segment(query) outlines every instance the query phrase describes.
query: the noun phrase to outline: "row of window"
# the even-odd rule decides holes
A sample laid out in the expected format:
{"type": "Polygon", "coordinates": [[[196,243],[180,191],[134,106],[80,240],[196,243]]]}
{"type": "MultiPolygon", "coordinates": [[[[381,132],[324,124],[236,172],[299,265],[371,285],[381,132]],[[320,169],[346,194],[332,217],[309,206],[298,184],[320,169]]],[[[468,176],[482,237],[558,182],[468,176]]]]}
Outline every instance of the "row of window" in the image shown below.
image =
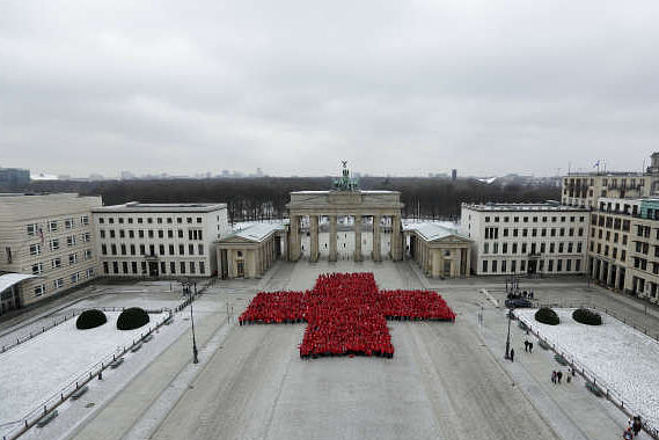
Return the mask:
{"type": "MultiPolygon", "coordinates": [[[[532,268],[527,266],[527,260],[499,260],[482,260],[482,264],[481,269],[482,273],[513,273],[526,272],[532,268]]],[[[537,266],[532,269],[540,273],[581,272],[581,259],[551,259],[547,260],[547,266],[545,271],[545,260],[537,260],[537,266]]]]}
{"type": "MultiPolygon", "coordinates": [[[[98,231],[101,239],[110,238],[135,238],[137,234],[137,238],[156,238],[165,239],[165,230],[154,230],[150,229],[148,230],[138,229],[136,235],[136,230],[130,229],[128,230],[120,229],[116,231],[113,229],[106,230],[102,229],[98,231]]],[[[200,229],[188,229],[188,240],[194,240],[199,241],[203,240],[203,231],[200,229]]],[[[169,229],[166,230],[167,238],[174,239],[174,230],[169,229]]],[[[178,229],[176,233],[177,238],[184,239],[184,230],[178,229]]]]}
{"type": "Polygon", "coordinates": [[[103,244],[101,246],[101,255],[140,255],[143,256],[147,255],[152,256],[179,255],[195,255],[204,256],[204,244],[196,244],[196,255],[195,252],[195,244],[189,244],[187,254],[185,251],[185,245],[182,244],[178,245],[178,252],[177,254],[175,245],[171,244],[166,247],[163,243],[157,246],[153,244],[148,245],[142,244],[137,246],[134,244],[122,244],[118,245],[114,244],[109,245],[103,244]],[[139,254],[137,252],[139,248],[139,254]]]}
{"type": "MultiPolygon", "coordinates": [[[[76,272],[71,275],[69,279],[70,286],[74,286],[84,279],[92,279],[95,275],[93,268],[89,268],[84,272],[76,272]]],[[[34,287],[33,292],[35,297],[39,297],[47,293],[48,288],[46,284],[41,284],[34,287]]],[[[64,278],[60,278],[53,280],[51,289],[55,291],[64,287],[65,286],[65,282],[64,278]]]]}
{"type": "MultiPolygon", "coordinates": [[[[572,237],[576,235],[580,237],[584,235],[584,230],[581,226],[575,230],[575,228],[562,228],[512,228],[513,229],[505,228],[502,229],[502,236],[507,237],[511,236],[516,237],[520,236],[521,231],[521,237],[529,237],[527,236],[536,237],[538,236],[545,237],[549,236],[554,237],[558,236],[562,237],[567,236],[572,237]]],[[[484,233],[485,239],[498,239],[499,235],[499,228],[493,227],[486,227],[484,233]]]]}
{"type": "Polygon", "coordinates": [[[614,232],[612,236],[611,231],[605,231],[601,229],[594,228],[591,231],[591,238],[595,238],[596,234],[598,238],[601,239],[605,239],[606,241],[610,241],[613,235],[613,242],[618,243],[620,238],[623,245],[627,245],[628,240],[628,236],[624,234],[619,234],[618,232],[614,232]],[[596,233],[596,229],[597,229],[597,233],[596,233]]]}
{"type": "MultiPolygon", "coordinates": [[[[77,226],[76,221],[72,216],[61,221],[57,220],[51,220],[46,223],[47,228],[49,232],[57,232],[60,227],[60,221],[63,225],[64,229],[68,230],[72,229],[77,226]]],[[[26,225],[26,232],[28,236],[36,236],[43,235],[43,230],[38,223],[32,223],[26,225]]],[[[82,226],[89,226],[89,215],[84,215],[79,217],[79,224],[82,226]]]]}
{"type": "MultiPolygon", "coordinates": [[[[533,223],[537,223],[541,219],[542,222],[547,223],[550,218],[552,223],[559,221],[559,217],[555,216],[547,217],[549,216],[544,216],[540,217],[536,216],[531,217],[526,216],[522,217],[523,223],[528,223],[530,218],[533,223]]],[[[500,221],[501,217],[497,216],[492,217],[488,216],[485,216],[484,220],[487,224],[492,221],[496,223],[500,221]]],[[[517,216],[513,216],[513,223],[519,223],[521,217],[517,216]]],[[[506,223],[510,221],[510,216],[503,216],[503,222],[506,223]]],[[[576,220],[577,216],[570,216],[569,221],[573,224],[576,220]]],[[[560,216],[560,222],[566,222],[567,218],[566,216],[560,216]]],[[[579,219],[580,223],[585,221],[585,216],[580,216],[579,219]]]]}
{"type": "MultiPolygon", "coordinates": [[[[40,275],[44,273],[44,262],[39,262],[32,265],[32,275],[40,275]]],[[[57,269],[62,267],[63,263],[61,257],[57,257],[50,260],[50,269],[52,270],[57,269]]],[[[77,253],[73,253],[68,255],[68,265],[73,265],[77,264],[79,260],[77,253]]],[[[84,260],[92,259],[93,255],[91,248],[84,251],[83,256],[84,260]]]]}
{"type": "MultiPolygon", "coordinates": [[[[34,243],[29,245],[29,252],[31,256],[40,256],[43,252],[43,246],[39,243],[34,243]]],[[[50,251],[54,252],[61,249],[61,244],[59,239],[50,239],[48,246],[50,251]]],[[[66,238],[67,247],[73,247],[76,243],[75,236],[70,236],[66,238]]],[[[86,243],[91,241],[90,237],[86,235],[82,241],[86,243]]]]}
{"type": "MultiPolygon", "coordinates": [[[[99,217],[98,220],[99,224],[115,224],[115,217],[99,217]]],[[[125,223],[130,224],[134,224],[134,217],[129,217],[125,219],[123,217],[117,217],[117,224],[123,224],[125,223]]],[[[145,218],[141,217],[136,217],[136,223],[143,224],[145,219],[147,224],[153,224],[154,222],[154,218],[150,217],[145,218]]],[[[155,220],[155,224],[163,224],[163,218],[158,216],[155,220]]],[[[166,224],[173,224],[174,220],[172,217],[166,217],[166,224]]],[[[183,217],[176,217],[176,224],[183,224],[183,217]]],[[[186,217],[185,219],[186,223],[191,224],[193,223],[193,217],[186,217]]],[[[196,217],[194,221],[199,224],[203,222],[203,217],[196,217]]]]}
{"type": "Polygon", "coordinates": [[[591,220],[591,224],[594,226],[605,227],[611,229],[617,230],[621,230],[626,232],[630,232],[630,220],[609,216],[604,215],[592,214],[591,220]]]}
{"type": "MultiPolygon", "coordinates": [[[[619,257],[619,261],[624,262],[626,258],[626,252],[623,248],[618,255],[618,249],[615,247],[611,247],[606,243],[603,247],[601,243],[597,243],[596,250],[597,248],[597,253],[606,257],[609,257],[609,253],[611,250],[611,258],[616,259],[619,257]]],[[[595,252],[595,243],[591,241],[589,246],[590,252],[595,252]]]]}
{"type": "Polygon", "coordinates": [[[188,262],[179,262],[171,261],[168,263],[164,261],[157,263],[149,263],[153,265],[151,266],[144,261],[125,261],[121,262],[117,261],[110,262],[104,261],[103,266],[104,274],[113,275],[159,276],[167,275],[186,274],[194,275],[198,274],[202,275],[206,274],[204,261],[196,262],[192,261],[188,262]]]}
{"type": "Polygon", "coordinates": [[[508,254],[510,250],[510,254],[517,254],[519,249],[519,254],[527,254],[527,250],[531,254],[539,253],[543,254],[548,251],[550,253],[574,253],[572,252],[581,253],[583,242],[569,242],[547,243],[532,243],[509,243],[505,242],[500,244],[499,242],[485,242],[483,245],[483,254],[490,254],[490,249],[492,254],[498,254],[500,249],[502,254],[508,254]]]}

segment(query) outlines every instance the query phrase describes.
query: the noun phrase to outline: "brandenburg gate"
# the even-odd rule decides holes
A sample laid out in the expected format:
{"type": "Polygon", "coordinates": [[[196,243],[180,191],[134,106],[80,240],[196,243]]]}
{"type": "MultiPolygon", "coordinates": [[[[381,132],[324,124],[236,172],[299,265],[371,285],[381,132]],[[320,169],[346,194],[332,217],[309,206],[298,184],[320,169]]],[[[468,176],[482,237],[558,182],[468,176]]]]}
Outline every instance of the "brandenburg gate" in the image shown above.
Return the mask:
{"type": "Polygon", "coordinates": [[[355,236],[354,261],[362,261],[362,226],[364,217],[372,217],[373,247],[372,260],[381,262],[381,224],[383,219],[388,218],[392,228],[391,237],[391,259],[399,262],[403,257],[403,238],[401,220],[401,210],[403,205],[400,201],[400,191],[364,191],[359,189],[355,179],[351,178],[345,162],[343,163],[343,176],[335,181],[333,189],[328,191],[298,191],[290,193],[290,201],[287,205],[290,221],[288,256],[290,261],[298,261],[302,255],[300,225],[301,217],[309,216],[309,258],[311,262],[317,261],[320,255],[319,242],[319,222],[321,217],[329,217],[329,261],[337,261],[337,218],[341,216],[352,216],[355,236]]]}

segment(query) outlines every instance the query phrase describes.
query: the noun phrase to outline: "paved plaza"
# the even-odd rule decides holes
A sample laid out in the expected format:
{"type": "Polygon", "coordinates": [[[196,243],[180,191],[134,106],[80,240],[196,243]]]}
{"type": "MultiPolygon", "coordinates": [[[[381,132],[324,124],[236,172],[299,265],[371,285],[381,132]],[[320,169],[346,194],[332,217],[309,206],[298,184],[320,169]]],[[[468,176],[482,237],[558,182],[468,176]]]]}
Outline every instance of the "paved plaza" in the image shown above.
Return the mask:
{"type": "MultiPolygon", "coordinates": [[[[151,439],[283,439],[296,438],[329,439],[399,438],[436,439],[619,439],[628,417],[608,402],[589,393],[578,378],[569,386],[553,387],[548,374],[558,366],[549,353],[539,350],[532,356],[524,355],[522,330],[513,328],[513,345],[518,354],[514,364],[503,359],[506,325],[504,311],[494,305],[504,300],[503,279],[434,280],[419,276],[418,266],[408,263],[340,260],[336,263],[278,262],[262,280],[218,281],[195,302],[197,341],[200,348],[200,364],[192,365],[188,308],[175,315],[175,326],[156,336],[161,342],[127,360],[119,370],[108,372],[81,401],[66,403],[56,420],[44,428],[31,430],[24,438],[45,439],[134,440],[151,439]],[[238,326],[235,319],[259,290],[310,290],[320,272],[373,272],[379,289],[437,289],[457,314],[456,322],[388,322],[396,352],[393,359],[354,357],[301,360],[298,349],[306,324],[238,326]]],[[[656,310],[586,283],[579,278],[523,281],[541,301],[555,302],[580,300],[598,303],[647,326],[650,332],[659,329],[656,310]]],[[[96,288],[96,295],[81,300],[77,306],[137,304],[141,301],[165,306],[181,298],[176,286],[161,282],[96,288]]]]}

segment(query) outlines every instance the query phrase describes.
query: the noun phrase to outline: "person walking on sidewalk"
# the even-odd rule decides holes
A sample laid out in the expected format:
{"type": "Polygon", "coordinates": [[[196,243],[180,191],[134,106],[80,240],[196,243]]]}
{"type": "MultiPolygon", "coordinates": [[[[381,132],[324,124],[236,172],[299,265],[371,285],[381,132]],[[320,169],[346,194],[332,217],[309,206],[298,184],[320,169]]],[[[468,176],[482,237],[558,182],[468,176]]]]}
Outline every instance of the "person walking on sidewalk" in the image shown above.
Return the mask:
{"type": "Polygon", "coordinates": [[[558,370],[560,371],[557,371],[557,383],[560,384],[561,382],[562,377],[563,375],[562,371],[558,370]]]}
{"type": "Polygon", "coordinates": [[[515,353],[514,349],[511,349],[510,352],[510,358],[511,362],[514,362],[514,355],[515,353]]]}

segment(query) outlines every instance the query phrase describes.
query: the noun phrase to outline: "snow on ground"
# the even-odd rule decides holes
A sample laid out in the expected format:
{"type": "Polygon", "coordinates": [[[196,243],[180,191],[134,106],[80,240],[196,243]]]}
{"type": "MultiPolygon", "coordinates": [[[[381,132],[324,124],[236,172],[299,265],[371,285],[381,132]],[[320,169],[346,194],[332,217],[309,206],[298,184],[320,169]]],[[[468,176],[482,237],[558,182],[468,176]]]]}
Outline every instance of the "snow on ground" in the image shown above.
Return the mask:
{"type": "Polygon", "coordinates": [[[606,314],[602,314],[603,324],[599,326],[588,326],[574,321],[571,316],[574,309],[554,309],[560,317],[561,323],[555,326],[539,323],[534,319],[535,309],[515,310],[515,313],[519,318],[552,344],[556,345],[558,350],[566,353],[595,376],[599,385],[604,385],[624,400],[625,405],[642,413],[650,424],[659,429],[659,369],[657,361],[659,357],[659,343],[651,338],[606,314]]]}
{"type": "Polygon", "coordinates": [[[15,425],[6,425],[20,419],[62,389],[104,358],[121,351],[122,347],[131,345],[134,341],[168,314],[150,314],[151,322],[142,328],[130,331],[121,331],[116,329],[117,312],[106,312],[109,321],[101,327],[87,330],[76,330],[74,318],[0,355],[0,436],[15,425]]]}

